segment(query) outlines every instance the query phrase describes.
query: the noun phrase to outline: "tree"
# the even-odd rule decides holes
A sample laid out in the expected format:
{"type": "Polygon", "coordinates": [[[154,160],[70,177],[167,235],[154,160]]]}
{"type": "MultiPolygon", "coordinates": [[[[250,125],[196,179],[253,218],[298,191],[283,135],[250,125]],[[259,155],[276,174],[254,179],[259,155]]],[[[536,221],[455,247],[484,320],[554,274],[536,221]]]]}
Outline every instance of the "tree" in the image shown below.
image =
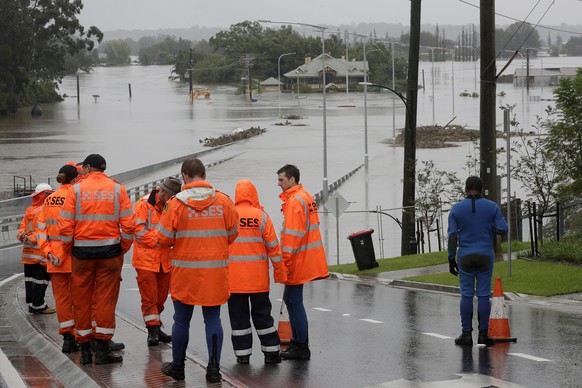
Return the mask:
{"type": "Polygon", "coordinates": [[[416,189],[415,210],[428,230],[436,219],[441,216],[443,206],[449,207],[455,202],[462,198],[462,191],[458,191],[461,183],[454,173],[437,169],[433,161],[422,161],[422,167],[418,170],[416,180],[417,184],[416,189]]]}
{"type": "Polygon", "coordinates": [[[512,177],[518,180],[527,191],[527,197],[538,203],[540,215],[546,213],[557,198],[557,189],[559,182],[559,178],[557,175],[548,151],[545,146],[545,134],[546,130],[543,119],[537,115],[536,120],[536,124],[532,126],[536,132],[527,132],[520,128],[518,122],[512,119],[512,126],[517,129],[512,132],[512,136],[516,136],[511,149],[513,155],[512,158],[513,163],[510,169],[512,177]]]}
{"type": "Polygon", "coordinates": [[[516,22],[503,29],[495,29],[496,49],[497,53],[503,50],[515,51],[523,47],[540,48],[540,37],[535,27],[528,23],[516,22]]]}
{"type": "Polygon", "coordinates": [[[544,124],[547,128],[546,147],[561,182],[558,193],[562,200],[568,200],[579,197],[582,187],[582,69],[579,68],[575,77],[561,79],[558,87],[554,90],[555,102],[555,108],[548,107],[547,111],[550,117],[544,124]]]}
{"type": "Polygon", "coordinates": [[[68,55],[73,55],[83,50],[92,50],[94,46],[93,38],[100,42],[103,36],[100,30],[93,26],[86,30],[76,18],[83,6],[81,0],[64,1],[60,0],[0,0],[0,115],[14,112],[21,106],[31,105],[37,102],[52,101],[59,98],[55,91],[56,85],[65,74],[65,62],[68,55]]]}
{"type": "Polygon", "coordinates": [[[126,65],[130,64],[130,57],[131,49],[127,42],[119,39],[117,40],[108,41],[102,44],[100,48],[106,56],[106,63],[113,66],[126,65]]]}
{"type": "Polygon", "coordinates": [[[582,37],[571,36],[568,40],[565,45],[565,49],[568,56],[581,56],[582,54],[582,37]]]}

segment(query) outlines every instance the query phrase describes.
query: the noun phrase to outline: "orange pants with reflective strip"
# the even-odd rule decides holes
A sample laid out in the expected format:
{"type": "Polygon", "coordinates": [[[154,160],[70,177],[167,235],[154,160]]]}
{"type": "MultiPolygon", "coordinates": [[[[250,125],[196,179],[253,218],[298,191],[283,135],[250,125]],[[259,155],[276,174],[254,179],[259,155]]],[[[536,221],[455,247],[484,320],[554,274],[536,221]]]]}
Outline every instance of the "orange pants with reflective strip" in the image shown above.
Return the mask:
{"type": "Polygon", "coordinates": [[[72,293],[72,273],[50,273],[52,288],[55,301],[55,304],[57,319],[59,323],[59,334],[62,335],[66,333],[74,335],[75,322],[73,314],[72,293]]]}
{"type": "Polygon", "coordinates": [[[142,313],[146,327],[153,326],[157,326],[161,325],[160,315],[164,309],[164,304],[168,295],[170,284],[170,272],[166,273],[162,272],[156,272],[140,269],[136,269],[137,273],[137,281],[139,290],[141,297],[141,305],[142,313]]]}
{"type": "Polygon", "coordinates": [[[78,259],[74,257],[72,263],[73,285],[73,309],[75,320],[77,342],[82,343],[91,341],[95,339],[109,341],[115,332],[115,311],[118,300],[123,262],[123,255],[114,258],[104,259],[78,259]],[[96,323],[94,334],[91,322],[92,314],[96,323]]]}

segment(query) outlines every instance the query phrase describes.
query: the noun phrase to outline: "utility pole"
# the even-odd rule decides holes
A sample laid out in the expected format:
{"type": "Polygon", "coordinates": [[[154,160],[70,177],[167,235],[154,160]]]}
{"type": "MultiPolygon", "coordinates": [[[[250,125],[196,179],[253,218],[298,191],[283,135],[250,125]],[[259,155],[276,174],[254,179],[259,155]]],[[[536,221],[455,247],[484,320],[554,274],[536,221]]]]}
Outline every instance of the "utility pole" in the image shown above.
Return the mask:
{"type": "Polygon", "coordinates": [[[529,48],[526,48],[526,89],[529,96],[530,82],[529,84],[530,65],[530,59],[529,52],[530,52],[529,48]]]}
{"type": "MultiPolygon", "coordinates": [[[[483,191],[484,197],[494,202],[499,203],[497,175],[496,132],[496,104],[495,27],[495,0],[480,0],[481,57],[480,108],[480,176],[483,181],[483,191]]],[[[500,251],[500,239],[496,239],[495,248],[496,256],[500,251]]]]}
{"type": "Polygon", "coordinates": [[[190,48],[190,50],[189,55],[190,53],[189,62],[189,94],[192,101],[193,95],[193,88],[192,63],[192,48],[190,48]]]}
{"type": "Polygon", "coordinates": [[[480,174],[484,184],[484,196],[497,203],[496,176],[496,109],[495,105],[496,99],[496,84],[495,80],[496,76],[495,55],[494,4],[495,0],[480,0],[480,18],[482,58],[481,62],[480,125],[480,174]]]}
{"type": "Polygon", "coordinates": [[[401,255],[417,254],[417,243],[415,233],[415,185],[416,175],[415,171],[416,151],[416,131],[417,99],[419,64],[420,32],[421,24],[421,0],[411,0],[411,13],[408,69],[407,90],[408,108],[406,114],[406,124],[404,134],[404,157],[403,180],[402,217],[401,255]]]}

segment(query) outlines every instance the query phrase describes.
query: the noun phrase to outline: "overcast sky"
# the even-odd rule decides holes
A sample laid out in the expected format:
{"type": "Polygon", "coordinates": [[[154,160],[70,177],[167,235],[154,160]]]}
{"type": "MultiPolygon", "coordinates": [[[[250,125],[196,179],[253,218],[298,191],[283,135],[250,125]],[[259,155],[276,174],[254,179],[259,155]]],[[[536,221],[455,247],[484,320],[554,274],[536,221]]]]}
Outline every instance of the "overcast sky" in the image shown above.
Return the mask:
{"type": "MultiPolygon", "coordinates": [[[[83,0],[84,8],[79,18],[84,26],[94,25],[105,31],[124,29],[188,28],[193,26],[216,27],[228,27],[233,24],[246,20],[256,20],[263,19],[299,22],[322,25],[352,24],[378,22],[409,24],[410,14],[410,0],[294,0],[290,1],[274,0],[83,0]]],[[[540,25],[582,24],[582,0],[496,0],[496,13],[536,24],[542,15],[547,11],[540,25]]],[[[436,24],[466,24],[479,22],[479,0],[422,0],[422,22],[436,24]]],[[[498,25],[508,25],[514,21],[498,15],[495,20],[498,25]]]]}

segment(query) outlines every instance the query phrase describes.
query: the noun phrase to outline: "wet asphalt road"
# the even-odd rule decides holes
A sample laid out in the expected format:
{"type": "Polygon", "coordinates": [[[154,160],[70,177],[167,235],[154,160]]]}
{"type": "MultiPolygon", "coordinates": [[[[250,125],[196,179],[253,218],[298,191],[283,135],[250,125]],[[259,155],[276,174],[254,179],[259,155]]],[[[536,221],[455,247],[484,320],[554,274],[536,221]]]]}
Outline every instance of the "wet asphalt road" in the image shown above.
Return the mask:
{"type": "MultiPolygon", "coordinates": [[[[313,358],[309,361],[285,361],[279,365],[264,365],[256,333],[250,365],[237,365],[230,341],[230,330],[227,307],[222,307],[222,318],[225,337],[222,354],[221,367],[226,374],[249,386],[256,387],[286,386],[293,387],[365,387],[369,386],[400,387],[412,382],[420,386],[434,387],[469,386],[540,387],[580,387],[582,379],[582,342],[581,307],[566,313],[562,310],[522,303],[508,303],[508,313],[513,337],[518,337],[518,343],[499,344],[491,348],[479,347],[463,348],[453,345],[453,338],[459,333],[458,296],[450,294],[368,285],[353,282],[329,279],[315,282],[305,286],[304,297],[310,324],[310,341],[313,358]]],[[[141,325],[140,299],[135,278],[136,274],[127,255],[117,312],[141,325]]],[[[196,307],[191,324],[189,351],[202,360],[207,358],[201,309],[196,307]]],[[[1,251],[0,277],[4,278],[20,270],[19,247],[1,251]]],[[[283,287],[274,283],[271,292],[274,314],[278,314],[283,287]]],[[[169,298],[162,318],[169,332],[172,322],[172,304],[169,298]]],[[[135,339],[144,343],[144,351],[148,351],[143,337],[135,339]]]]}

